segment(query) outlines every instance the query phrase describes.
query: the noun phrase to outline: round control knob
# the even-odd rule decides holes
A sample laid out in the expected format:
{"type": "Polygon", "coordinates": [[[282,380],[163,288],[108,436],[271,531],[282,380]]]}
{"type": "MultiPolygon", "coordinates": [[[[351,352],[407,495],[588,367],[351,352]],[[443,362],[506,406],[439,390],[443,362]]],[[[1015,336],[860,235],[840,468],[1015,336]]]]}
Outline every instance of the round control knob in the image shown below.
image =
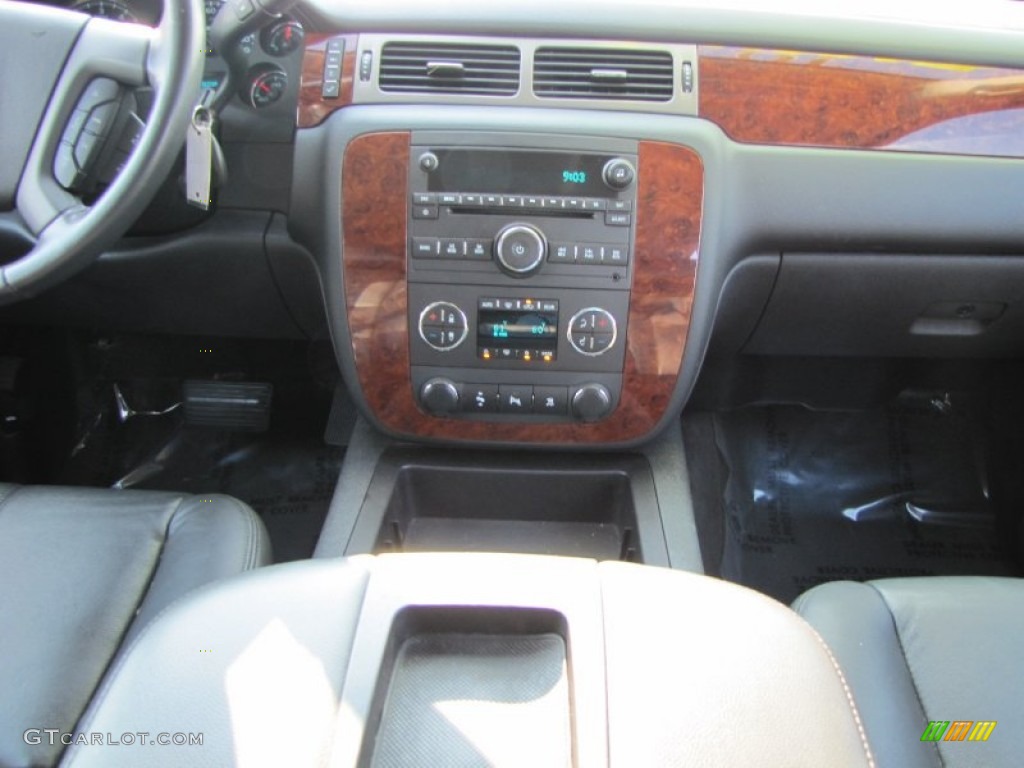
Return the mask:
{"type": "Polygon", "coordinates": [[[614,346],[617,339],[617,324],[615,318],[608,310],[598,307],[588,307],[574,314],[569,322],[567,332],[568,340],[575,351],[589,357],[597,357],[607,352],[614,346]]]}
{"type": "Polygon", "coordinates": [[[635,171],[633,165],[627,160],[623,158],[613,158],[605,164],[602,174],[605,184],[612,189],[619,190],[627,188],[633,183],[635,176],[635,171]]]}
{"type": "Polygon", "coordinates": [[[433,414],[440,415],[450,414],[458,410],[460,399],[458,388],[451,380],[441,377],[437,377],[429,380],[422,385],[420,392],[420,400],[426,410],[433,414]]]}
{"type": "Polygon", "coordinates": [[[428,173],[435,171],[439,166],[439,158],[433,152],[427,151],[420,155],[418,162],[421,169],[428,173]]]}
{"type": "Polygon", "coordinates": [[[571,400],[572,413],[577,418],[585,422],[595,422],[607,416],[611,410],[612,401],[610,393],[605,386],[595,383],[585,384],[575,391],[571,400]]]}
{"type": "Polygon", "coordinates": [[[503,228],[498,234],[495,245],[495,256],[500,267],[514,277],[525,277],[537,270],[545,259],[547,248],[546,238],[538,229],[528,224],[514,223],[503,228]]]}
{"type": "Polygon", "coordinates": [[[438,301],[427,305],[419,315],[418,329],[421,339],[431,348],[440,352],[448,352],[460,346],[468,335],[468,323],[465,313],[455,304],[445,301],[438,301]]]}

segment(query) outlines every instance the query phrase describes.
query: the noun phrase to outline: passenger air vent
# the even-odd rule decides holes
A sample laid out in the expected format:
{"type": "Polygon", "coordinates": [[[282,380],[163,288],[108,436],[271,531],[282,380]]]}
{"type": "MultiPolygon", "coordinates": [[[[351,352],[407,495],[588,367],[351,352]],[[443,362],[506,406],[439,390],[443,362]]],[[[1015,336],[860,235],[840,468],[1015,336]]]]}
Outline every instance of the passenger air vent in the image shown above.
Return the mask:
{"type": "Polygon", "coordinates": [[[383,92],[440,93],[495,96],[513,96],[518,92],[520,79],[520,50],[513,46],[404,42],[389,42],[384,44],[381,57],[379,87],[383,92]]]}
{"type": "Polygon", "coordinates": [[[607,48],[568,48],[542,47],[535,50],[533,91],[537,97],[544,98],[651,101],[665,102],[673,99],[673,58],[667,51],[607,48]]]}

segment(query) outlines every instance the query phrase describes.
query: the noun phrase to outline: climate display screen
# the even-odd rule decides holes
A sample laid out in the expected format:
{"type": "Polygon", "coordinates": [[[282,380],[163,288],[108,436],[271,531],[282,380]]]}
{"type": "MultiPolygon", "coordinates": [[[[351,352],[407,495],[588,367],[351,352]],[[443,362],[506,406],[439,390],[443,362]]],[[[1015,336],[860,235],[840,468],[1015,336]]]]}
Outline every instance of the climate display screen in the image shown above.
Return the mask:
{"type": "Polygon", "coordinates": [[[603,166],[614,156],[558,152],[524,151],[494,151],[478,149],[433,150],[439,160],[438,169],[428,175],[428,191],[441,192],[556,195],[560,196],[607,197],[610,192],[602,179],[603,166]]]}
{"type": "Polygon", "coordinates": [[[480,311],[478,322],[478,337],[481,343],[488,341],[500,343],[517,340],[524,340],[532,343],[537,342],[554,341],[557,337],[557,315],[528,311],[516,311],[493,310],[489,311],[480,311]]]}

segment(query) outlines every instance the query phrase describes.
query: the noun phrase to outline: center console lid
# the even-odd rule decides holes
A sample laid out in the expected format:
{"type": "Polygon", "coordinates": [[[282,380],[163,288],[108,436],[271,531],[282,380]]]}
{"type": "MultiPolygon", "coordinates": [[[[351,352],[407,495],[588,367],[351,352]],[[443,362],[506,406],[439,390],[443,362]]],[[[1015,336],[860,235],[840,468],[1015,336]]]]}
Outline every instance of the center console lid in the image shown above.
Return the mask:
{"type": "Polygon", "coordinates": [[[146,764],[340,766],[452,764],[469,765],[870,765],[872,759],[852,700],[826,646],[807,624],[788,608],[751,591],[703,576],[634,564],[526,555],[427,553],[310,561],[267,568],[207,589],[177,604],[146,630],[111,671],[80,726],[81,732],[202,734],[202,744],[131,747],[90,744],[70,747],[65,762],[72,766],[146,764]]]}

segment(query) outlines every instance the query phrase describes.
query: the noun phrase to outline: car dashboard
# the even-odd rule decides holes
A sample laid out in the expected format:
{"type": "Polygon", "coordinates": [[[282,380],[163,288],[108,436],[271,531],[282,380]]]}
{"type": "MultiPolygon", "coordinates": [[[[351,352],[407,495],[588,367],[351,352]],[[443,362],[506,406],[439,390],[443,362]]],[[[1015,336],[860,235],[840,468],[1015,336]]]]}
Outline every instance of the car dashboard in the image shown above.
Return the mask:
{"type": "MultiPolygon", "coordinates": [[[[138,569],[138,594],[67,727],[107,733],[166,727],[207,733],[210,764],[439,765],[466,755],[465,764],[877,764],[935,764],[931,717],[1001,717],[1003,735],[1020,715],[1019,696],[985,687],[1005,658],[970,653],[980,633],[1010,649],[1020,634],[1024,298],[1024,4],[994,0],[973,5],[656,0],[624,4],[561,0],[449,0],[427,6],[402,0],[208,0],[197,113],[210,110],[211,194],[190,206],[186,150],[129,232],[81,272],[29,299],[0,306],[0,506],[78,511],[79,491],[33,491],[24,485],[92,486],[86,507],[133,519],[154,504],[170,516],[233,514],[237,523],[179,545],[149,543],[154,567],[175,568],[177,545],[205,563],[200,543],[245,546],[244,567],[181,600],[142,630],[152,576],[138,569]],[[976,677],[958,686],[936,673],[938,695],[916,688],[919,660],[976,677]],[[531,738],[498,740],[516,712],[531,738]]],[[[54,4],[125,23],[160,24],[158,0],[81,0],[54,4]]],[[[76,743],[29,764],[137,765],[137,753],[76,743]]],[[[0,211],[0,264],[33,247],[11,212],[0,211]]],[[[101,564],[61,533],[66,558],[91,575],[101,564]]],[[[1011,748],[996,739],[976,752],[1004,765],[1011,748]]],[[[26,521],[17,535],[42,541],[26,521]]]]}

